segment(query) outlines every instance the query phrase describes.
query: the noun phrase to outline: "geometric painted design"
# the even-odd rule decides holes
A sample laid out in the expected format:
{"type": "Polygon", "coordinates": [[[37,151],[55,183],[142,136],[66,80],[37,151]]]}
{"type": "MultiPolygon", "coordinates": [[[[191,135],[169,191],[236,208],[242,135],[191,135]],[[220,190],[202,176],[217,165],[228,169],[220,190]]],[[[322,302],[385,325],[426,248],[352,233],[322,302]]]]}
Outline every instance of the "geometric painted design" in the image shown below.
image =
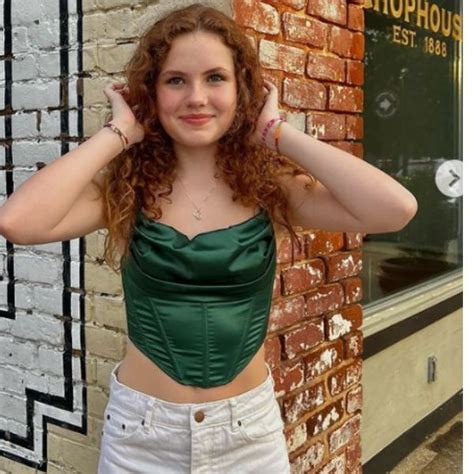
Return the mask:
{"type": "MultiPolygon", "coordinates": [[[[3,263],[0,284],[0,455],[46,472],[47,460],[47,424],[55,424],[82,434],[87,434],[87,411],[84,316],[84,238],[34,246],[13,245],[0,235],[0,255],[3,263]]],[[[82,99],[77,86],[82,74],[82,5],[80,0],[40,0],[31,2],[0,0],[1,11],[0,52],[3,58],[0,62],[0,108],[6,112],[0,118],[0,165],[0,193],[4,199],[37,170],[73,149],[83,136],[82,119],[82,99]]]]}

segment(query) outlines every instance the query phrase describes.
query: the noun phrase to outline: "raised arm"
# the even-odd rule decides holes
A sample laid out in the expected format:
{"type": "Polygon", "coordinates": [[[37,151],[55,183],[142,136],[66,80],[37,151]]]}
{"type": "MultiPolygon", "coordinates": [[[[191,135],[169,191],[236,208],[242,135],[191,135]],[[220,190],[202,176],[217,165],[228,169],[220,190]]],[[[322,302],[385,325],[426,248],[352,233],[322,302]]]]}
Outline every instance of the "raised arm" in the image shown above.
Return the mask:
{"type": "MultiPolygon", "coordinates": [[[[13,243],[31,244],[65,240],[88,233],[104,226],[102,215],[102,203],[98,200],[99,194],[92,181],[100,184],[99,172],[124,149],[120,136],[108,128],[103,128],[79,146],[41,169],[25,182],[11,195],[0,209],[0,232],[13,243]]],[[[117,84],[112,84],[103,91],[111,102],[114,117],[112,121],[129,139],[131,144],[143,140],[143,130],[136,120],[122,95],[125,89],[117,84]]]]}

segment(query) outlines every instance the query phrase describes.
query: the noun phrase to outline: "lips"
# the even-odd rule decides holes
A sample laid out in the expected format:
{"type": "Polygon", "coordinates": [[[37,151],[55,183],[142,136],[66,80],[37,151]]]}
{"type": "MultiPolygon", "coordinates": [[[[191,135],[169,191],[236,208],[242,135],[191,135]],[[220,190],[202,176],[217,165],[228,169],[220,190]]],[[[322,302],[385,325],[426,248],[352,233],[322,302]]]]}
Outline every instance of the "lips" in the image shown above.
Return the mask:
{"type": "Polygon", "coordinates": [[[202,125],[207,123],[213,116],[211,115],[205,115],[202,114],[198,115],[194,115],[182,116],[181,119],[187,123],[189,124],[196,125],[202,125]]]}
{"type": "Polygon", "coordinates": [[[211,118],[212,116],[213,115],[203,114],[193,114],[195,115],[191,115],[181,116],[182,119],[196,119],[211,118]]]}

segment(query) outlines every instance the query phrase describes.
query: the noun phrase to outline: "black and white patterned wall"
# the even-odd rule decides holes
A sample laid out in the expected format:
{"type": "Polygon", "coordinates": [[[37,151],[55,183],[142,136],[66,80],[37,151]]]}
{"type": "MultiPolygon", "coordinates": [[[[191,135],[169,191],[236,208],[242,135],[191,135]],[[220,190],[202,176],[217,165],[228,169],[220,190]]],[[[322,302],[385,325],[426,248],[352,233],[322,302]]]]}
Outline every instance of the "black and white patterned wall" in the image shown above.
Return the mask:
{"type": "MultiPolygon", "coordinates": [[[[29,246],[14,245],[0,235],[0,252],[2,263],[0,286],[0,456],[46,472],[47,456],[47,424],[55,424],[79,433],[87,433],[86,375],[84,337],[84,243],[83,238],[71,241],[29,246]]],[[[82,72],[82,0],[0,0],[0,142],[0,197],[3,201],[38,169],[77,146],[82,136],[82,99],[77,87],[82,72]]]]}

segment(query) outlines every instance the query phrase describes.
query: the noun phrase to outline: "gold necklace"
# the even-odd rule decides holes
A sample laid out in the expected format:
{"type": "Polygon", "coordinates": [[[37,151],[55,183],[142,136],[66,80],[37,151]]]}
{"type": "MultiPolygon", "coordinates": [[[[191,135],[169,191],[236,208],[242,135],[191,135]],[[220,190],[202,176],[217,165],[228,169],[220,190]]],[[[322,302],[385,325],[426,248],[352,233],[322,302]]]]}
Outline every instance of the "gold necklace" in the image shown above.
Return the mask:
{"type": "MultiPolygon", "coordinates": [[[[177,176],[183,187],[183,189],[195,208],[195,210],[192,214],[195,218],[196,219],[201,220],[202,218],[202,213],[201,211],[202,207],[198,208],[187,192],[185,187],[184,184],[181,179],[177,176]]],[[[210,195],[217,186],[217,182],[211,189],[209,192],[203,200],[204,201],[206,201],[210,195]]],[[[215,173],[214,177],[217,179],[220,177],[219,173],[215,173]]]]}

